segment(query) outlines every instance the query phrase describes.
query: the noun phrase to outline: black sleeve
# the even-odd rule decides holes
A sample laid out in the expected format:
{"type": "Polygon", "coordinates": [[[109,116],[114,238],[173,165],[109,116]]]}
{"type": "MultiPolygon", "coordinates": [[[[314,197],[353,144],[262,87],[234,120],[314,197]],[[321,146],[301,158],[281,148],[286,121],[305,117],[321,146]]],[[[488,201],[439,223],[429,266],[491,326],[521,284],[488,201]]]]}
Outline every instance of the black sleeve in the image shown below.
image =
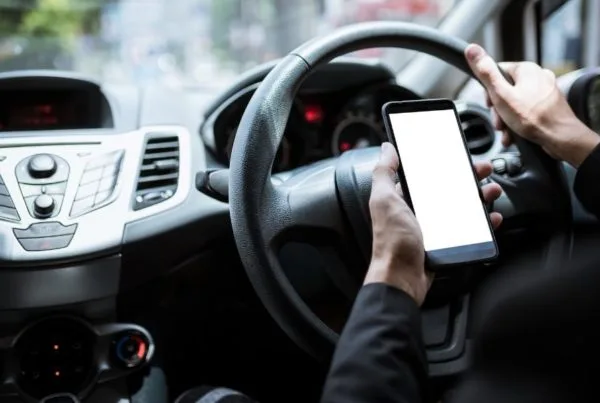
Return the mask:
{"type": "Polygon", "coordinates": [[[363,287],[356,300],[353,309],[339,340],[325,385],[321,403],[415,403],[424,401],[425,383],[427,379],[427,363],[421,333],[421,322],[419,308],[412,298],[402,291],[384,284],[370,284],[363,287]]]}
{"type": "Polygon", "coordinates": [[[577,197],[584,207],[591,213],[600,218],[600,144],[592,152],[584,161],[579,168],[574,183],[574,191],[577,197]]]}

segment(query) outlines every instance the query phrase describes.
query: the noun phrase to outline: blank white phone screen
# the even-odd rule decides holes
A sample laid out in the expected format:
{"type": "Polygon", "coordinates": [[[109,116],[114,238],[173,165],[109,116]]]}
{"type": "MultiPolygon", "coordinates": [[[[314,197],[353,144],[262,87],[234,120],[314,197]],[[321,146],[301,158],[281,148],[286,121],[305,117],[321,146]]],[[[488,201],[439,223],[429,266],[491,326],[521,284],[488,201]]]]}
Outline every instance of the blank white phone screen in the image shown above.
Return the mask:
{"type": "Polygon", "coordinates": [[[425,250],[429,251],[492,242],[493,238],[488,223],[485,209],[479,195],[478,183],[474,180],[470,159],[464,145],[461,133],[453,109],[390,114],[389,118],[399,153],[415,214],[422,230],[425,250]]]}

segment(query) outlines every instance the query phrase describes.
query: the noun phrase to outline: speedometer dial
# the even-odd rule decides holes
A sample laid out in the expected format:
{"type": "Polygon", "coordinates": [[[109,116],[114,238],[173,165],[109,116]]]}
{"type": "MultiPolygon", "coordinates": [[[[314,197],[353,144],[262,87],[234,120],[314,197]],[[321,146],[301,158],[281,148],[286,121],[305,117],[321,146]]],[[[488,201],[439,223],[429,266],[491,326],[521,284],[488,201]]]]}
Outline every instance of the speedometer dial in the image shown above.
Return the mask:
{"type": "Polygon", "coordinates": [[[385,139],[385,132],[381,123],[376,120],[374,113],[367,113],[348,111],[336,127],[332,137],[332,153],[337,156],[351,149],[363,148],[380,145],[385,139]]]}

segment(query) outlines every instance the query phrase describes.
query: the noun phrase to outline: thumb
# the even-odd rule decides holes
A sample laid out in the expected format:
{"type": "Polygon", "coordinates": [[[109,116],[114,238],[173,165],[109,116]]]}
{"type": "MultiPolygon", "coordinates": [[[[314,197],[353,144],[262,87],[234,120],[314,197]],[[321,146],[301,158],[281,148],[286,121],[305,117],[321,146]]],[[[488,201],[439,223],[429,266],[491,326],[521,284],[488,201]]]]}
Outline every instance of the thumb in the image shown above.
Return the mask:
{"type": "Polygon", "coordinates": [[[496,62],[481,46],[474,44],[470,44],[465,50],[465,56],[470,67],[477,78],[483,85],[489,94],[491,99],[504,98],[508,95],[512,87],[504,77],[500,71],[496,62]]]}
{"type": "Polygon", "coordinates": [[[377,186],[390,187],[391,189],[395,189],[395,185],[399,163],[398,155],[395,149],[391,144],[386,142],[382,144],[380,157],[373,171],[373,187],[377,186]]]}

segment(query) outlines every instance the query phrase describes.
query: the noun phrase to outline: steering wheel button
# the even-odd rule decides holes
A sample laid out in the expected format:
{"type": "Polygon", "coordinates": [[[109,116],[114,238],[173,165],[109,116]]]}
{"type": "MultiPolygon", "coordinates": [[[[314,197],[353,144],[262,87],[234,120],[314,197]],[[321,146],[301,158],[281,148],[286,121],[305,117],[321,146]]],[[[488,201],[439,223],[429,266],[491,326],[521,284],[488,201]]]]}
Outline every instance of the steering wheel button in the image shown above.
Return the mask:
{"type": "Polygon", "coordinates": [[[32,224],[25,229],[13,229],[14,234],[18,239],[25,238],[35,238],[66,235],[71,235],[75,233],[78,224],[73,224],[68,226],[64,226],[59,222],[46,222],[44,223],[38,223],[32,224]]]}
{"type": "Polygon", "coordinates": [[[24,249],[28,251],[45,251],[65,248],[69,245],[73,237],[73,234],[67,235],[39,238],[24,238],[18,239],[19,242],[24,249]]]}
{"type": "Polygon", "coordinates": [[[506,173],[507,171],[507,161],[503,158],[497,158],[492,160],[492,165],[495,173],[499,174],[501,175],[506,173]]]}
{"type": "Polygon", "coordinates": [[[103,167],[99,167],[94,169],[84,172],[81,178],[80,185],[84,185],[93,182],[97,181],[102,177],[103,167]]]}
{"type": "Polygon", "coordinates": [[[96,182],[89,183],[85,185],[80,186],[75,197],[76,201],[92,196],[97,192],[99,184],[100,183],[96,181],[96,182]]]}

